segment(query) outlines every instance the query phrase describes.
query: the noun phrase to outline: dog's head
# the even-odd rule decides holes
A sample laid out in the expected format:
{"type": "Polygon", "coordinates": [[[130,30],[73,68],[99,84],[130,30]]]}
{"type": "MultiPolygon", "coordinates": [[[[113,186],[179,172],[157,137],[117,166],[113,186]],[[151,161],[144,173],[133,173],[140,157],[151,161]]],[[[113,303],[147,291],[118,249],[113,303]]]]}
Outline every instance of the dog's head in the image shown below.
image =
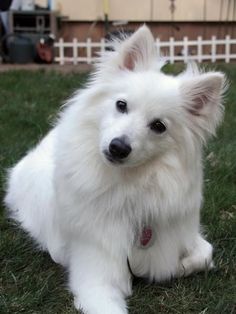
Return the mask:
{"type": "Polygon", "coordinates": [[[214,134],[216,127],[221,120],[223,109],[221,102],[225,84],[225,76],[219,72],[200,73],[195,64],[189,65],[185,72],[175,77],[162,73],[160,63],[157,58],[153,36],[147,27],[143,26],[129,38],[116,45],[115,51],[109,53],[102,58],[97,75],[98,80],[106,90],[106,96],[100,108],[101,112],[100,133],[100,151],[107,163],[126,166],[136,166],[158,157],[172,150],[176,150],[188,152],[190,148],[206,139],[208,135],[214,134]]]}

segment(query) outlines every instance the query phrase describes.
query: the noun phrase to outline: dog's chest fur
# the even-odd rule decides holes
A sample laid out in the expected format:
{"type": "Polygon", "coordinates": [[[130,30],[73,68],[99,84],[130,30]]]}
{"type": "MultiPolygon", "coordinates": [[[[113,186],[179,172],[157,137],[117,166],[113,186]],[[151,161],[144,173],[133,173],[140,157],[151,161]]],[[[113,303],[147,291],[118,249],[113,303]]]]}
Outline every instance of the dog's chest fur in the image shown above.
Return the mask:
{"type": "MultiPolygon", "coordinates": [[[[132,232],[132,237],[134,241],[141,237],[144,226],[152,227],[157,221],[165,224],[176,216],[184,215],[187,211],[193,208],[198,208],[201,197],[201,169],[196,173],[192,173],[184,172],[180,163],[175,162],[174,166],[155,168],[155,172],[149,172],[147,168],[144,172],[134,172],[132,176],[122,175],[122,181],[120,176],[117,178],[111,175],[108,181],[108,174],[106,171],[106,185],[101,173],[96,175],[93,182],[96,192],[87,191],[82,188],[78,190],[74,189],[74,207],[76,210],[72,208],[68,211],[61,213],[64,217],[63,222],[70,220],[70,225],[73,220],[73,225],[75,229],[81,229],[84,225],[98,228],[100,223],[102,230],[105,225],[107,230],[111,227],[111,236],[115,235],[114,230],[115,226],[123,225],[125,229],[129,229],[128,233],[132,232]],[[191,188],[195,183],[195,189],[191,188]],[[99,182],[103,180],[103,185],[99,182]],[[93,220],[90,219],[92,214],[93,220]]],[[[70,184],[63,184],[64,189],[72,190],[70,184]]]]}

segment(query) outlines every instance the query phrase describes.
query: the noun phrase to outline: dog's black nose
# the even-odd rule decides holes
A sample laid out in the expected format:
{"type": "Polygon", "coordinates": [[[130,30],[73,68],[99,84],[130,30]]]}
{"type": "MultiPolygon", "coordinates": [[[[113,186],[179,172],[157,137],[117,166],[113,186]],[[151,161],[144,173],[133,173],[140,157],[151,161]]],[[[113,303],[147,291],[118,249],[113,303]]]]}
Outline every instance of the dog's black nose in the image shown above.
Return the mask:
{"type": "Polygon", "coordinates": [[[114,138],[111,142],[109,146],[109,151],[112,157],[117,159],[121,159],[125,158],[130,154],[131,150],[132,150],[130,145],[127,142],[124,137],[120,137],[122,138],[114,138]]]}

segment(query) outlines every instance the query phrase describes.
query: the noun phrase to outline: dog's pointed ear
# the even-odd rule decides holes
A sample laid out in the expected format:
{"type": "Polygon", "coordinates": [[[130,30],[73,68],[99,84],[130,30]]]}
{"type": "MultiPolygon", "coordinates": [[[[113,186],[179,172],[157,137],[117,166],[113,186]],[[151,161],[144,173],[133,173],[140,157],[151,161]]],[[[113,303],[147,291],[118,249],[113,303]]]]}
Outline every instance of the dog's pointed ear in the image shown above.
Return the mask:
{"type": "Polygon", "coordinates": [[[121,69],[133,71],[136,69],[148,69],[152,63],[155,56],[155,46],[154,39],[151,32],[148,27],[144,25],[140,28],[130,37],[123,42],[120,47],[119,54],[119,68],[121,69]]]}
{"type": "Polygon", "coordinates": [[[181,93],[184,100],[184,104],[183,104],[187,111],[192,117],[202,128],[207,129],[210,133],[214,133],[215,128],[221,120],[223,108],[222,103],[222,99],[224,92],[226,88],[226,80],[224,74],[219,72],[211,72],[202,74],[187,78],[181,83],[180,88],[181,93]]]}

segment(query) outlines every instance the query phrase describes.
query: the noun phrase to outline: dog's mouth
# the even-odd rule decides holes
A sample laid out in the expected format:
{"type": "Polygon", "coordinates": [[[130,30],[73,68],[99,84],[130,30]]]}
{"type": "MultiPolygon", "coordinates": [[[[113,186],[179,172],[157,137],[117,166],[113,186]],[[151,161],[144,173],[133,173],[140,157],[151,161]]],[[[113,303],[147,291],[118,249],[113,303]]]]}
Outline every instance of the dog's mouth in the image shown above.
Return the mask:
{"type": "Polygon", "coordinates": [[[116,165],[120,164],[123,164],[124,162],[124,160],[122,159],[116,158],[111,155],[106,149],[104,152],[103,150],[103,153],[106,159],[107,160],[111,163],[114,164],[118,164],[116,165]]]}

